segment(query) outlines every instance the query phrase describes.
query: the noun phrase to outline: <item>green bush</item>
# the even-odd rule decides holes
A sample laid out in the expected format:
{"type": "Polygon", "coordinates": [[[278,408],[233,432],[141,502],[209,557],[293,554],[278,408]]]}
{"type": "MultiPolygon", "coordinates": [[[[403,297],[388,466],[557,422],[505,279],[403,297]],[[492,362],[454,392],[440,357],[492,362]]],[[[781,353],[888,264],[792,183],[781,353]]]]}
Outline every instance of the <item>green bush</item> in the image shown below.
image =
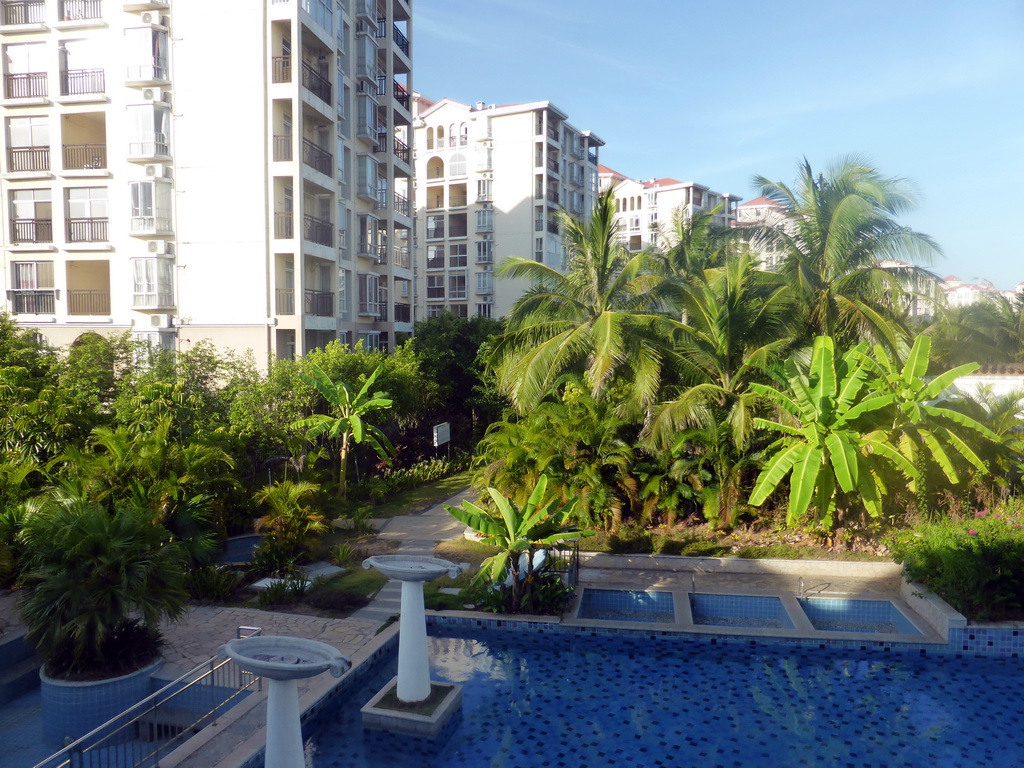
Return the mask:
{"type": "Polygon", "coordinates": [[[234,598],[240,585],[240,577],[238,572],[224,566],[210,564],[192,568],[186,572],[185,579],[186,588],[191,598],[197,600],[228,602],[234,598]]]}
{"type": "Polygon", "coordinates": [[[381,473],[367,477],[353,489],[353,496],[369,499],[378,505],[394,494],[431,483],[465,470],[469,468],[471,456],[465,453],[457,453],[451,457],[437,458],[422,461],[405,468],[386,469],[381,473]]]}
{"type": "Polygon", "coordinates": [[[903,562],[908,578],[924,584],[970,619],[977,621],[1024,620],[1024,516],[1012,503],[977,512],[973,517],[962,517],[931,523],[922,523],[890,537],[889,545],[897,562],[903,562]]]}
{"type": "Polygon", "coordinates": [[[311,591],[305,599],[309,604],[318,609],[345,612],[350,612],[368,605],[372,599],[368,596],[354,591],[334,589],[320,589],[311,591]]]}
{"type": "Polygon", "coordinates": [[[253,560],[248,566],[249,573],[256,578],[268,577],[283,578],[296,575],[298,571],[298,557],[279,545],[272,539],[266,538],[255,549],[253,553],[253,560]]]}

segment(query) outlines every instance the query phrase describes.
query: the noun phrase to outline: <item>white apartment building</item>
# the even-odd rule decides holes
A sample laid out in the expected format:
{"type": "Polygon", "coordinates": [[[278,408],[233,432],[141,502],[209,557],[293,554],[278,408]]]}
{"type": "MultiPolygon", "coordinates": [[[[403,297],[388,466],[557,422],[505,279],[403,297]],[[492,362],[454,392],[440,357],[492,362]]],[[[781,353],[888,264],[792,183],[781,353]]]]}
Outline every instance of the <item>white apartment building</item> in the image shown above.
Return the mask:
{"type": "Polygon", "coordinates": [[[560,270],[565,268],[565,255],[557,214],[561,209],[580,217],[589,216],[598,190],[598,150],[605,143],[593,133],[573,127],[565,114],[548,101],[498,106],[478,102],[472,106],[445,98],[435,103],[418,94],[414,96],[415,116],[417,310],[419,318],[431,318],[446,310],[459,317],[480,316],[498,318],[506,314],[528,286],[525,282],[495,278],[494,265],[509,255],[530,258],[560,270]]]}
{"type": "MultiPolygon", "coordinates": [[[[773,227],[784,226],[787,218],[786,210],[781,204],[766,197],[761,196],[737,206],[737,215],[733,226],[744,227],[764,226],[773,227]]],[[[755,237],[750,239],[752,249],[759,257],[763,268],[773,270],[779,266],[784,255],[782,249],[761,239],[755,237]]]]}
{"type": "Polygon", "coordinates": [[[715,223],[724,226],[732,226],[736,220],[737,203],[742,198],[726,193],[718,193],[703,185],[669,178],[634,180],[605,166],[600,166],[600,177],[602,188],[613,187],[616,201],[616,218],[619,236],[630,252],[636,252],[661,245],[664,238],[670,235],[674,215],[678,212],[689,217],[698,211],[711,211],[721,204],[721,212],[715,216],[715,223]]]}
{"type": "Polygon", "coordinates": [[[5,146],[1,179],[4,306],[20,325],[37,329],[51,344],[67,345],[85,332],[130,332],[165,347],[183,350],[206,338],[224,350],[253,351],[257,358],[293,356],[335,339],[384,346],[411,329],[411,0],[0,0],[0,35],[4,80],[0,103],[5,146]]]}

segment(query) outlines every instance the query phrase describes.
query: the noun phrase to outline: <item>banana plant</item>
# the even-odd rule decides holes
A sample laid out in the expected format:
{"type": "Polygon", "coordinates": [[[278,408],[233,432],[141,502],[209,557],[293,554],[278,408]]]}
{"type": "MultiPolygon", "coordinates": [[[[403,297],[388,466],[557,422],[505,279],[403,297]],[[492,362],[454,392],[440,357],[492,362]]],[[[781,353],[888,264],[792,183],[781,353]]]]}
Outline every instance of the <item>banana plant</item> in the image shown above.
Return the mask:
{"type": "Polygon", "coordinates": [[[879,517],[886,488],[881,471],[887,463],[909,478],[916,477],[917,471],[913,464],[890,444],[882,431],[863,433],[856,422],[861,416],[892,406],[896,398],[895,393],[864,390],[870,371],[865,354],[868,345],[861,344],[837,359],[833,338],[823,335],[814,340],[809,370],[803,372],[792,357],[785,364],[788,392],[752,382],[751,389],[789,418],[782,420],[755,419],[755,426],[782,434],[765,452],[770,456],[758,477],[750,498],[751,505],[760,505],[777,489],[786,476],[790,475],[790,492],[787,525],[795,525],[813,503],[818,524],[830,531],[834,528],[838,491],[848,494],[856,491],[871,517],[879,517]]]}
{"type": "Polygon", "coordinates": [[[499,552],[483,562],[475,580],[498,584],[510,572],[512,579],[512,597],[514,607],[519,605],[522,585],[532,569],[535,551],[552,547],[559,542],[592,535],[592,531],[583,531],[569,527],[568,522],[572,517],[579,502],[574,498],[558,507],[558,497],[546,498],[548,478],[542,474],[525,504],[520,508],[511,500],[492,487],[487,487],[487,492],[494,505],[493,511],[466,500],[458,507],[447,505],[443,506],[454,518],[482,535],[484,542],[498,548],[499,552]],[[525,560],[526,568],[520,563],[525,560]]]}

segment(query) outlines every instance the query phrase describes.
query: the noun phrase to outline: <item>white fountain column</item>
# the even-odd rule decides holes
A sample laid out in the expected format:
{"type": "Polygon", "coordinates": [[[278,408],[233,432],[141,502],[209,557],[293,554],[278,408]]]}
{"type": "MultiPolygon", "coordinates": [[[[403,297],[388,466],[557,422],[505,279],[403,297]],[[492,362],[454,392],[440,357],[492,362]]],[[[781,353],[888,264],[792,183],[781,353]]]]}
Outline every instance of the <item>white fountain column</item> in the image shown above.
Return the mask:
{"type": "Polygon", "coordinates": [[[404,702],[421,702],[429,697],[431,688],[423,589],[423,581],[402,580],[399,638],[397,697],[404,702]]]}
{"type": "Polygon", "coordinates": [[[304,765],[304,755],[302,742],[297,681],[295,679],[283,680],[270,679],[268,688],[266,753],[265,758],[265,768],[293,768],[304,765]]]}

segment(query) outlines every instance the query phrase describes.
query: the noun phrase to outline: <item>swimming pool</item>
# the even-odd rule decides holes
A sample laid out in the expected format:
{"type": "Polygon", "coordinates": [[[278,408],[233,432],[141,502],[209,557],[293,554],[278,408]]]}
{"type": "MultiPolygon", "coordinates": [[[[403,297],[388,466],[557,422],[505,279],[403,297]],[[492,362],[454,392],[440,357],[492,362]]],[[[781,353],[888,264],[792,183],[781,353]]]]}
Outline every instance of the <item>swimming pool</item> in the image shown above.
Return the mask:
{"type": "Polygon", "coordinates": [[[446,627],[431,627],[430,648],[434,679],[463,684],[463,710],[450,740],[439,749],[407,737],[394,737],[361,730],[358,710],[395,671],[395,659],[382,663],[354,690],[341,697],[340,711],[321,714],[307,743],[308,768],[480,768],[487,765],[521,768],[593,766],[856,766],[860,768],[959,768],[1024,765],[1024,664],[1020,658],[984,658],[883,649],[813,648],[784,644],[698,642],[685,636],[599,635],[446,627]]]}

